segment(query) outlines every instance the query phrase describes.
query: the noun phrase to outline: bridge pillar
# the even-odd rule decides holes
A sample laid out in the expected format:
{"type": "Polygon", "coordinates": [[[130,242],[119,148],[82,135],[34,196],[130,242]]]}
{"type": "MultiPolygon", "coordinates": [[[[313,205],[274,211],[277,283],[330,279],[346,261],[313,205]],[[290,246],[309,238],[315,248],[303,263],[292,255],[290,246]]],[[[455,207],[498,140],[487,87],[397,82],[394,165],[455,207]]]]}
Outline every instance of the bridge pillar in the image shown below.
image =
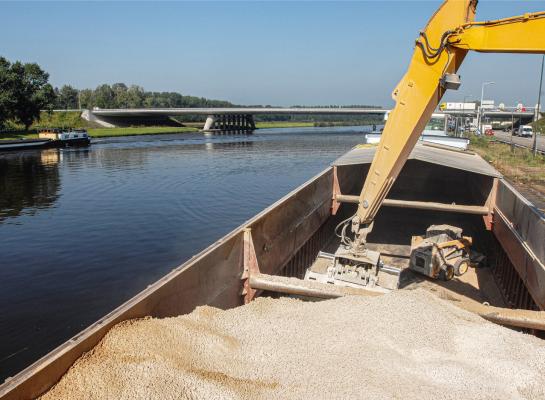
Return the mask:
{"type": "Polygon", "coordinates": [[[256,128],[254,120],[252,114],[247,114],[246,116],[246,120],[248,125],[251,130],[255,130],[256,128]]]}
{"type": "Polygon", "coordinates": [[[204,131],[209,131],[215,128],[216,116],[214,115],[208,115],[203,130],[204,131]]]}
{"type": "Polygon", "coordinates": [[[251,131],[256,129],[254,120],[252,114],[222,114],[216,115],[216,114],[207,115],[206,121],[202,130],[203,132],[216,131],[224,132],[229,131],[237,131],[244,132],[251,131]]]}

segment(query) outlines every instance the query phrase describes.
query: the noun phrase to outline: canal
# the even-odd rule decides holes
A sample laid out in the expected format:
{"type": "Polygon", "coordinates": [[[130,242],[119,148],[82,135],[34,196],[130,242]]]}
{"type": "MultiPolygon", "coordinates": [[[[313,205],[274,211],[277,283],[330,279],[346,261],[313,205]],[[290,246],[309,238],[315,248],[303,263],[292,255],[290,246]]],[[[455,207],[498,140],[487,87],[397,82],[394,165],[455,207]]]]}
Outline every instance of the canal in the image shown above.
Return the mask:
{"type": "Polygon", "coordinates": [[[216,135],[188,134],[128,137],[96,140],[90,148],[34,150],[0,154],[0,382],[22,369],[128,299],[178,265],[324,169],[334,159],[362,141],[363,126],[336,128],[261,129],[253,135],[216,135]]]}

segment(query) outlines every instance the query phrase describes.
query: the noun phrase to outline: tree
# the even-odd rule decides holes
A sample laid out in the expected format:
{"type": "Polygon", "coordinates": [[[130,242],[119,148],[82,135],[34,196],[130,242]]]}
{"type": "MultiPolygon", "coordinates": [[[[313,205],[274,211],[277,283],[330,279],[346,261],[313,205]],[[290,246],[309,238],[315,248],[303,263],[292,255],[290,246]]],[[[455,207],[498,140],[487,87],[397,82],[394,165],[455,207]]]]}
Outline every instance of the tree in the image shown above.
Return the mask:
{"type": "Polygon", "coordinates": [[[94,92],[93,100],[94,106],[101,108],[115,108],[115,96],[114,92],[108,84],[104,84],[97,87],[94,92]]]}
{"type": "Polygon", "coordinates": [[[128,89],[125,83],[114,83],[111,88],[113,93],[113,101],[109,108],[127,108],[128,100],[128,95],[127,93],[128,89]]]}
{"type": "Polygon", "coordinates": [[[11,63],[3,57],[0,57],[0,128],[2,128],[7,120],[11,118],[13,107],[14,102],[13,93],[13,80],[11,77],[11,63]]]}
{"type": "Polygon", "coordinates": [[[126,108],[138,108],[143,107],[144,103],[145,95],[144,89],[142,87],[135,85],[131,85],[127,91],[127,99],[126,108]]]}
{"type": "Polygon", "coordinates": [[[52,87],[48,82],[49,75],[40,68],[38,64],[32,63],[24,64],[20,62],[16,62],[12,64],[4,58],[0,58],[0,125],[3,126],[8,119],[12,119],[23,124],[27,130],[33,122],[39,119],[41,110],[49,110],[53,108],[55,97],[55,93],[52,87]]]}
{"type": "Polygon", "coordinates": [[[94,104],[94,94],[93,90],[89,89],[84,89],[79,91],[79,99],[81,108],[88,109],[92,109],[92,108],[94,104]]]}
{"type": "Polygon", "coordinates": [[[79,93],[78,90],[69,85],[65,85],[59,90],[57,90],[57,98],[56,107],[60,109],[79,109],[78,98],[79,93]]]}
{"type": "Polygon", "coordinates": [[[15,120],[23,124],[26,131],[34,121],[40,119],[40,110],[52,110],[55,100],[55,94],[53,88],[48,82],[49,75],[44,71],[35,63],[22,64],[21,62],[15,62],[11,67],[13,74],[15,89],[15,103],[12,111],[12,115],[15,120]]]}

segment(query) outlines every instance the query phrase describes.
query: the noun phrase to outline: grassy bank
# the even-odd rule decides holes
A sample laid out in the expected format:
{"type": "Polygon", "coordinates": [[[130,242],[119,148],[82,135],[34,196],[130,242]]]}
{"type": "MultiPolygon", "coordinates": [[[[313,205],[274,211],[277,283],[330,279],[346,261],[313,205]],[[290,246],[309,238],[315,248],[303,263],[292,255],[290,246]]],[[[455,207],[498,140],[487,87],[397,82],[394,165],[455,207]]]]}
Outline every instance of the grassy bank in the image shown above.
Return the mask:
{"type": "Polygon", "coordinates": [[[38,133],[34,132],[14,131],[16,132],[12,132],[0,133],[0,140],[9,140],[28,139],[34,139],[38,138],[38,133]]]}
{"type": "MultiPolygon", "coordinates": [[[[199,130],[194,127],[128,127],[124,128],[88,128],[87,130],[90,135],[95,138],[141,135],[151,135],[164,134],[179,133],[196,132],[199,130]]],[[[21,131],[16,132],[11,132],[0,134],[0,140],[35,139],[33,138],[38,138],[38,134],[34,131],[27,132],[21,131]]]]}
{"type": "MultiPolygon", "coordinates": [[[[256,122],[256,128],[282,128],[305,127],[326,127],[347,126],[372,125],[373,121],[368,122],[354,121],[309,121],[305,122],[297,121],[269,121],[265,122],[256,122]]],[[[377,125],[383,122],[375,122],[377,125]]]]}
{"type": "Polygon", "coordinates": [[[351,126],[380,125],[384,124],[384,121],[380,120],[378,121],[374,120],[376,121],[371,120],[362,122],[363,121],[353,121],[347,120],[349,121],[332,121],[318,122],[314,122],[314,126],[319,127],[334,127],[351,126]]]}
{"type": "Polygon", "coordinates": [[[477,153],[490,163],[507,178],[513,183],[530,186],[533,189],[541,193],[545,196],[545,156],[541,155],[533,156],[531,150],[517,147],[511,148],[510,145],[497,142],[487,137],[479,137],[473,136],[471,139],[470,149],[477,153]]]}
{"type": "Polygon", "coordinates": [[[116,137],[121,136],[144,135],[152,135],[174,133],[178,133],[197,132],[199,129],[192,127],[128,127],[124,128],[94,128],[88,129],[89,134],[93,137],[116,137]]]}
{"type": "Polygon", "coordinates": [[[541,134],[544,134],[545,132],[545,118],[542,118],[530,124],[534,127],[534,130],[541,134]]]}
{"type": "Polygon", "coordinates": [[[94,127],[89,122],[81,118],[81,113],[77,111],[68,111],[64,112],[56,112],[52,113],[42,112],[40,117],[40,121],[33,124],[31,128],[36,129],[42,127],[62,127],[81,128],[85,128],[94,127]]]}

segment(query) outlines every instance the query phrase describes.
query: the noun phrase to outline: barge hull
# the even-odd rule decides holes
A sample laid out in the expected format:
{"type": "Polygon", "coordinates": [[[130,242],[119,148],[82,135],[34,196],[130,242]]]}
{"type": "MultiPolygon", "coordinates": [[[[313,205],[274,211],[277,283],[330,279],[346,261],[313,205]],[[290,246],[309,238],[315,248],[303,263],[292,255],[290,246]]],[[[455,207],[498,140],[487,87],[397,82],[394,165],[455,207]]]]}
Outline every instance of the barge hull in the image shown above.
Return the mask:
{"type": "MultiPolygon", "coordinates": [[[[337,222],[353,212],[354,204],[338,204],[335,200],[337,194],[353,195],[359,191],[370,163],[352,157],[350,164],[338,164],[330,167],[169,273],[122,305],[0,386],[0,399],[23,399],[37,397],[53,386],[80,356],[94,347],[114,325],[125,320],[149,316],[161,318],[191,313],[197,306],[208,305],[223,309],[240,306],[248,299],[248,268],[256,269],[262,274],[301,277],[314,260],[318,252],[331,242],[333,230],[337,222]]],[[[424,192],[410,194],[429,197],[409,200],[444,201],[441,196],[452,196],[448,191],[450,181],[466,182],[468,190],[461,194],[460,201],[480,199],[479,206],[487,207],[492,211],[486,216],[472,215],[465,217],[468,225],[478,224],[481,231],[485,231],[485,223],[491,230],[493,240],[500,244],[516,272],[516,276],[496,274],[516,297],[525,299],[529,309],[545,309],[545,268],[543,267],[545,220],[516,190],[485,168],[475,168],[471,173],[462,169],[451,169],[448,176],[440,176],[447,170],[435,164],[428,165],[421,159],[408,160],[405,170],[408,175],[400,175],[397,192],[416,187],[410,180],[412,176],[425,177],[446,190],[440,193],[424,192]]],[[[400,219],[405,210],[388,208],[379,217],[387,227],[405,225],[400,219]]],[[[425,224],[421,217],[431,218],[446,217],[446,213],[416,209],[412,223],[425,224]]],[[[398,244],[395,232],[387,229],[384,237],[378,225],[373,232],[379,242],[386,237],[398,244]]],[[[463,215],[451,213],[450,218],[464,219],[463,215]]],[[[445,164],[445,157],[437,157],[441,165],[445,164]]],[[[405,240],[405,233],[401,230],[397,234],[405,240]]],[[[426,161],[434,159],[427,153],[426,161]]],[[[391,192],[396,193],[396,185],[391,192]]]]}

